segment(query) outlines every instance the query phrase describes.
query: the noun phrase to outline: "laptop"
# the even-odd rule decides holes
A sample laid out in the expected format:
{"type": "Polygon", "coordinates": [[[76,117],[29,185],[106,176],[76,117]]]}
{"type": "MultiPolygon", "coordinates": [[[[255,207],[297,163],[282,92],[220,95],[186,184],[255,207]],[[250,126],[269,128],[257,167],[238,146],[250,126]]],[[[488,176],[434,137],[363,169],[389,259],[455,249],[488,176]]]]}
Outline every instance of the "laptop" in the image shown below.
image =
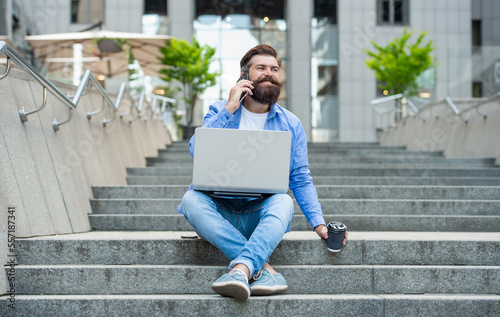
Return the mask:
{"type": "Polygon", "coordinates": [[[209,192],[214,195],[227,196],[260,197],[267,194],[286,193],[288,189],[291,145],[291,133],[287,131],[270,131],[205,128],[196,128],[195,135],[193,173],[193,189],[209,192]]]}

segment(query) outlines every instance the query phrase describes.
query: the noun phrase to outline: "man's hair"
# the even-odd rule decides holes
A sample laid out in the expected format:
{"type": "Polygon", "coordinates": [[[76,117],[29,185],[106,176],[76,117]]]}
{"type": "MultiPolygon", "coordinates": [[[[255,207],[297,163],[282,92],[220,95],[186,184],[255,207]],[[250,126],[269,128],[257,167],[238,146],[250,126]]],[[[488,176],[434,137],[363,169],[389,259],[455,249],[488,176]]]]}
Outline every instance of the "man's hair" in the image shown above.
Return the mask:
{"type": "Polygon", "coordinates": [[[272,56],[276,58],[278,63],[278,66],[281,67],[281,60],[282,59],[278,58],[278,54],[274,48],[266,44],[260,44],[251,49],[244,55],[240,61],[240,65],[241,71],[243,71],[248,70],[251,65],[250,61],[254,55],[268,55],[272,56]]]}

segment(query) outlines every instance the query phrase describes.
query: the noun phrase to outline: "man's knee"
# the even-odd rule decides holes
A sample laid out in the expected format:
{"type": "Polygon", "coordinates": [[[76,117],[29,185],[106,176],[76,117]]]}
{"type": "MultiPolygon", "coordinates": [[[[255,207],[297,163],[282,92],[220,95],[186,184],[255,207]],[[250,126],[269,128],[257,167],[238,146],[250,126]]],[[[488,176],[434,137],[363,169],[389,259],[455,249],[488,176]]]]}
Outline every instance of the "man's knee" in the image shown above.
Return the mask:
{"type": "Polygon", "coordinates": [[[285,194],[276,194],[268,198],[272,200],[271,201],[272,207],[268,209],[271,210],[276,210],[276,212],[279,212],[281,216],[292,218],[294,211],[294,205],[293,200],[289,195],[285,194]]]}
{"type": "Polygon", "coordinates": [[[184,195],[181,202],[182,210],[182,212],[187,219],[189,217],[189,213],[193,210],[200,210],[200,207],[204,205],[203,198],[203,193],[193,190],[188,190],[184,195]]]}

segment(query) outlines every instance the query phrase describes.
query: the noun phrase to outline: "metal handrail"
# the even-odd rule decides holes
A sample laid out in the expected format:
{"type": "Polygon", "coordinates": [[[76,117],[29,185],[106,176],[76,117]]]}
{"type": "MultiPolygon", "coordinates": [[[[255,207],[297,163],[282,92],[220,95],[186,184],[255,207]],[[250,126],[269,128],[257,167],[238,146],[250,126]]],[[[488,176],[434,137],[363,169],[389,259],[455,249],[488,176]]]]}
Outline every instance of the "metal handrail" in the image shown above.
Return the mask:
{"type": "MultiPolygon", "coordinates": [[[[1,75],[0,79],[4,78],[8,75],[11,68],[11,62],[13,62],[23,70],[28,73],[36,79],[43,87],[54,95],[58,99],[70,108],[70,112],[76,109],[76,104],[72,101],[49,81],[35,68],[28,62],[17,52],[10,46],[4,41],[0,41],[0,55],[5,55],[7,58],[7,68],[3,75],[1,75]]],[[[27,115],[31,114],[40,110],[45,106],[43,106],[34,111],[20,113],[21,119],[23,122],[27,121],[27,115]],[[25,116],[23,121],[23,115],[25,116]]]]}
{"type": "Polygon", "coordinates": [[[373,100],[370,103],[370,105],[378,115],[386,114],[387,113],[392,112],[392,110],[387,111],[383,112],[379,111],[377,107],[375,106],[378,104],[384,103],[388,101],[400,99],[405,95],[402,93],[398,94],[385,97],[373,100]]]}
{"type": "Polygon", "coordinates": [[[122,117],[128,115],[132,112],[133,106],[137,107],[134,99],[131,95],[125,83],[122,83],[116,100],[114,104],[113,105],[113,117],[110,119],[104,119],[103,118],[102,123],[105,128],[110,122],[114,121],[116,117],[116,113],[118,110],[125,94],[127,94],[130,100],[131,100],[130,109],[128,113],[119,113],[119,116],[122,117]]]}
{"type": "Polygon", "coordinates": [[[126,86],[125,83],[122,83],[122,86],[124,90],[124,94],[126,94],[130,100],[129,111],[125,113],[121,113],[119,114],[121,118],[122,117],[127,116],[132,114],[133,109],[137,109],[138,111],[138,106],[135,102],[135,99],[131,94],[129,90],[126,86]]]}
{"type": "MultiPolygon", "coordinates": [[[[46,106],[47,100],[47,90],[53,94],[57,98],[70,108],[69,115],[66,120],[59,122],[55,118],[52,122],[53,129],[58,132],[59,126],[70,121],[75,110],[82,96],[86,94],[90,91],[90,84],[95,87],[103,99],[103,106],[100,110],[92,112],[85,112],[89,121],[93,115],[103,112],[106,104],[110,105],[116,115],[124,95],[126,93],[131,101],[129,113],[120,113],[120,117],[131,114],[134,108],[137,108],[136,102],[123,82],[117,98],[114,103],[99,82],[89,70],[86,70],[74,95],[75,96],[68,96],[64,94],[41,74],[28,62],[18,53],[4,41],[0,41],[0,56],[5,54],[7,58],[7,65],[4,74],[0,75],[0,80],[8,76],[12,65],[12,61],[23,70],[33,76],[43,87],[43,100],[42,105],[34,110],[27,112],[22,107],[19,112],[22,123],[28,121],[28,115],[32,114],[41,110],[46,106]]],[[[112,119],[103,119],[102,123],[104,127],[109,123],[114,120],[116,116],[114,115],[112,119]]],[[[176,103],[174,99],[167,98],[171,102],[176,103]]]]}
{"type": "MultiPolygon", "coordinates": [[[[465,119],[463,115],[475,109],[477,113],[485,119],[487,118],[487,114],[481,113],[479,111],[479,107],[489,102],[498,98],[500,99],[500,92],[498,92],[493,95],[475,104],[464,110],[460,111],[450,98],[448,96],[441,100],[429,103],[425,105],[419,109],[412,103],[410,99],[407,99],[407,103],[412,109],[416,113],[411,116],[415,117],[419,117],[424,111],[429,110],[432,118],[433,114],[433,109],[436,105],[445,103],[452,110],[454,114],[458,116],[466,123],[468,123],[468,119],[465,119]]],[[[373,100],[370,103],[370,105],[376,113],[380,116],[394,111],[395,110],[389,110],[384,112],[380,111],[376,106],[378,104],[393,100],[400,99],[404,97],[403,93],[398,94],[373,100]]],[[[436,115],[436,119],[439,119],[439,115],[436,115]]],[[[427,119],[421,119],[425,122],[427,119]]]]}
{"type": "Polygon", "coordinates": [[[8,76],[9,73],[11,68],[11,61],[10,57],[7,57],[7,64],[5,72],[0,76],[0,80],[8,76]]]}
{"type": "Polygon", "coordinates": [[[460,115],[460,111],[458,109],[454,104],[452,100],[447,96],[445,99],[445,100],[447,104],[452,110],[456,115],[460,115]]]}
{"type": "Polygon", "coordinates": [[[147,96],[151,98],[152,98],[152,104],[151,111],[153,117],[156,113],[158,108],[157,107],[157,100],[162,101],[161,106],[159,110],[160,113],[165,111],[166,108],[168,103],[175,104],[177,101],[174,99],[159,95],[153,94],[148,94],[147,96]]]}
{"type": "MultiPolygon", "coordinates": [[[[477,113],[485,118],[488,116],[479,112],[479,107],[487,103],[500,97],[500,92],[498,92],[496,93],[484,100],[466,109],[461,112],[461,115],[475,109],[477,113]]],[[[464,119],[465,123],[466,122],[468,121],[464,119]]]]}
{"type": "MultiPolygon", "coordinates": [[[[73,99],[77,104],[81,97],[85,94],[84,89],[92,84],[97,90],[102,97],[104,101],[114,108],[114,104],[106,92],[102,87],[98,81],[91,72],[90,70],[86,70],[84,74],[81,79],[80,83],[73,99]]],[[[90,120],[92,116],[103,112],[105,108],[103,102],[103,107],[99,110],[92,112],[86,112],[87,119],[90,120]]]]}
{"type": "Polygon", "coordinates": [[[144,116],[143,109],[147,107],[144,106],[144,102],[149,107],[151,111],[152,107],[149,101],[147,100],[145,91],[143,90],[140,95],[139,99],[139,103],[137,107],[137,116],[132,118],[129,118],[129,123],[131,123],[144,116]]]}

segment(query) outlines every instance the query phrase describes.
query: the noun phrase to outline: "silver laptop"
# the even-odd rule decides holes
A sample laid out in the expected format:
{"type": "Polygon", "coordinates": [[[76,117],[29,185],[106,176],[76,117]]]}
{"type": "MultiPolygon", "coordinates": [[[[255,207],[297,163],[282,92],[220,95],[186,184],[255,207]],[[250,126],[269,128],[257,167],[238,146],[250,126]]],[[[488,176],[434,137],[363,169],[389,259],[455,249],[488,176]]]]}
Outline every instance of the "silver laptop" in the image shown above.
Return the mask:
{"type": "Polygon", "coordinates": [[[196,128],[195,134],[193,177],[193,189],[207,191],[219,196],[243,196],[258,197],[263,194],[286,193],[288,189],[289,181],[290,155],[291,147],[291,133],[286,131],[267,131],[203,128],[196,128]]]}

